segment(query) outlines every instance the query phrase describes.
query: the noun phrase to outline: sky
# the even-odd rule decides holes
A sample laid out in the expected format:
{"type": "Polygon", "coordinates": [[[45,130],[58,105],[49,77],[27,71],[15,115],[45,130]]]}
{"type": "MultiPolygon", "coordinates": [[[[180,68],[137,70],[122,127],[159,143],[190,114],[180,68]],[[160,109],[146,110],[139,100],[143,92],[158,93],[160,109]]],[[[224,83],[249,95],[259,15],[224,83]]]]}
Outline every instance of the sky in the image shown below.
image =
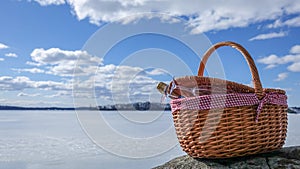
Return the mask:
{"type": "MultiPolygon", "coordinates": [[[[70,107],[74,106],[90,106],[141,101],[149,101],[160,102],[160,97],[155,88],[158,81],[171,81],[173,76],[178,77],[184,75],[196,75],[201,56],[210,45],[222,41],[233,41],[242,45],[249,51],[255,62],[259,71],[261,80],[264,88],[280,88],[287,92],[289,106],[300,106],[300,3],[296,0],[266,0],[262,1],[226,0],[198,1],[160,0],[154,1],[142,0],[4,0],[0,2],[0,68],[0,105],[35,106],[43,107],[48,106],[70,107]]],[[[223,48],[217,51],[218,55],[217,63],[206,65],[222,70],[221,74],[213,69],[206,76],[220,77],[244,84],[251,85],[251,75],[244,59],[239,53],[231,48],[223,48]]]]}

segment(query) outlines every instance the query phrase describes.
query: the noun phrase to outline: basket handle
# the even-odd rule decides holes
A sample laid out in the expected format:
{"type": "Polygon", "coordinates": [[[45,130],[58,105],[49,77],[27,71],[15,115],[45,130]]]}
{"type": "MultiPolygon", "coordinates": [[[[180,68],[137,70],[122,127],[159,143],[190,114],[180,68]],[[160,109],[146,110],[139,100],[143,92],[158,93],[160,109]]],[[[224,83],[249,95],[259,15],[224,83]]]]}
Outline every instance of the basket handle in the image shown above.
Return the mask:
{"type": "Polygon", "coordinates": [[[264,95],[262,86],[258,72],[257,68],[251,56],[246,49],[239,44],[235,43],[236,42],[224,41],[226,42],[221,42],[217,43],[207,50],[202,59],[199,66],[198,72],[198,76],[202,77],[204,72],[205,66],[208,59],[214,51],[220,47],[224,46],[228,46],[232,47],[236,49],[243,55],[247,62],[251,72],[252,76],[252,82],[254,86],[255,92],[258,98],[261,99],[262,99],[264,95]]]}

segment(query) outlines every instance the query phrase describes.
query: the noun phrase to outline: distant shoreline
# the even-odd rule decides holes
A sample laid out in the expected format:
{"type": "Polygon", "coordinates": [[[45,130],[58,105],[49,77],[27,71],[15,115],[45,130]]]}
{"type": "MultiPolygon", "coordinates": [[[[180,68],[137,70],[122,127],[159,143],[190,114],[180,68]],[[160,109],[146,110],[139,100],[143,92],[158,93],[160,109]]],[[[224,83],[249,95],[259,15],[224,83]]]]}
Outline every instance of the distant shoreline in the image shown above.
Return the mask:
{"type": "Polygon", "coordinates": [[[0,104],[0,111],[3,110],[51,110],[55,111],[56,110],[60,111],[67,110],[65,111],[77,110],[81,110],[100,111],[98,110],[111,111],[121,110],[128,111],[133,111],[137,110],[142,111],[146,111],[167,110],[171,110],[171,108],[169,104],[154,103],[146,102],[136,102],[138,103],[128,104],[106,105],[102,106],[92,107],[76,107],[78,108],[70,107],[32,107],[12,106],[1,106],[0,104]]]}
{"type": "Polygon", "coordinates": [[[54,107],[28,107],[12,106],[0,106],[0,110],[75,110],[75,108],[70,108],[54,107]]]}
{"type": "MultiPolygon", "coordinates": [[[[126,111],[150,111],[167,110],[171,111],[171,108],[169,104],[152,103],[144,102],[146,103],[140,102],[139,103],[129,104],[128,104],[108,105],[95,107],[80,107],[76,108],[72,107],[32,107],[12,106],[0,106],[0,111],[3,110],[25,110],[23,111],[30,110],[40,110],[47,111],[45,110],[54,111],[71,111],[80,110],[99,111],[126,111]]],[[[300,107],[289,107],[288,109],[288,113],[293,114],[300,114],[300,107]]]]}

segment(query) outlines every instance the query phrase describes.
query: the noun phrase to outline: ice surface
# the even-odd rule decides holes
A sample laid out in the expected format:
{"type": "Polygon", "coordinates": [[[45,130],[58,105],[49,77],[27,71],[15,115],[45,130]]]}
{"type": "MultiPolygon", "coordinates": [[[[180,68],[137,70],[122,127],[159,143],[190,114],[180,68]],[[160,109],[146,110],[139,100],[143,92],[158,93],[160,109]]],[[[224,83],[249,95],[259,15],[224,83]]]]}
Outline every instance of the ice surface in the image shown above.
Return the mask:
{"type": "MultiPolygon", "coordinates": [[[[113,168],[150,168],[163,163],[173,158],[183,154],[180,147],[178,145],[171,150],[163,154],[150,158],[135,159],[119,157],[104,150],[91,141],[82,129],[79,123],[75,111],[0,111],[0,169],[18,168],[19,169],[41,169],[39,168],[64,169],[68,168],[77,169],[83,169],[87,168],[91,169],[102,168],[108,169],[113,168]]],[[[122,122],[121,119],[115,118],[114,112],[109,112],[113,114],[107,116],[108,120],[112,120],[112,125],[121,132],[134,136],[141,135],[143,130],[151,130],[151,133],[144,134],[145,137],[154,133],[155,128],[142,127],[138,130],[136,129],[130,134],[131,127],[124,127],[128,122],[122,122]]],[[[161,132],[164,128],[157,126],[157,133],[161,132]]],[[[166,114],[164,118],[169,118],[170,114],[166,114]]]]}
{"type": "MultiPolygon", "coordinates": [[[[184,153],[178,145],[169,151],[150,158],[135,159],[120,157],[105,151],[91,141],[81,128],[74,111],[0,111],[0,169],[8,169],[12,168],[25,169],[51,169],[64,169],[68,168],[77,169],[83,169],[87,168],[91,169],[102,168],[108,169],[113,168],[150,168],[161,164],[184,153]]],[[[150,127],[144,124],[135,123],[132,128],[128,126],[128,121],[124,121],[116,116],[114,111],[111,115],[107,114],[107,119],[111,121],[116,130],[132,137],[140,136],[145,137],[155,135],[165,130],[172,125],[172,120],[171,113],[166,112],[160,117],[162,121],[157,123],[152,122],[150,127]]],[[[289,114],[289,118],[288,135],[285,146],[293,146],[300,145],[300,127],[299,125],[300,115],[289,114]]]]}

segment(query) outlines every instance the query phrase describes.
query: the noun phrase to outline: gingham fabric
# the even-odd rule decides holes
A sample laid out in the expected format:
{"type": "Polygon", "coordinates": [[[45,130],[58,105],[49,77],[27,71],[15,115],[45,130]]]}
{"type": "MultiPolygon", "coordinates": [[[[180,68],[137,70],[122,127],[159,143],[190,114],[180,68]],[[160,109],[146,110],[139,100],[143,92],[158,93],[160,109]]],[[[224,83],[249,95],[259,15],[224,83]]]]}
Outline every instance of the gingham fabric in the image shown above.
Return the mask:
{"type": "Polygon", "coordinates": [[[258,120],[258,117],[262,109],[264,104],[268,104],[287,105],[287,96],[283,94],[273,93],[266,93],[266,94],[262,100],[259,100],[256,95],[257,94],[243,94],[236,93],[232,94],[221,94],[205,95],[194,97],[183,98],[179,99],[175,99],[171,101],[171,108],[173,112],[179,110],[204,110],[224,108],[234,107],[241,106],[245,106],[258,105],[256,121],[258,120]]]}

